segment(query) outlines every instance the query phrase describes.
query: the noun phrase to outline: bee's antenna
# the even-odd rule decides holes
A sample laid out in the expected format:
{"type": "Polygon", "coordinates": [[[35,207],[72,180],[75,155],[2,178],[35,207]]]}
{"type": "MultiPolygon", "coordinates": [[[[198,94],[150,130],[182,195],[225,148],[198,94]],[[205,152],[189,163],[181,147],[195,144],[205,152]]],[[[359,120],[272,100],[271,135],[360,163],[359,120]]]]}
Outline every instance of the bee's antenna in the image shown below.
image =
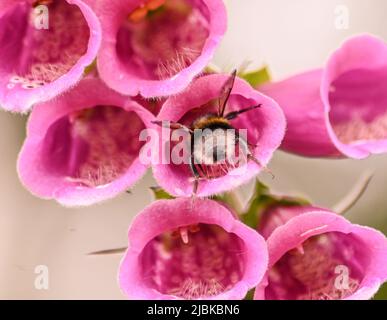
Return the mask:
{"type": "Polygon", "coordinates": [[[227,103],[231,94],[235,81],[236,76],[237,74],[237,70],[235,69],[232,73],[231,75],[226,81],[221,90],[220,96],[218,102],[219,106],[218,112],[218,116],[223,117],[227,103]]]}
{"type": "Polygon", "coordinates": [[[228,113],[225,117],[227,120],[231,120],[237,118],[239,115],[244,113],[261,107],[263,105],[261,104],[258,105],[246,108],[236,111],[228,113]]]}
{"type": "Polygon", "coordinates": [[[193,183],[193,187],[192,196],[195,197],[196,197],[199,184],[199,179],[195,178],[193,183]]]}

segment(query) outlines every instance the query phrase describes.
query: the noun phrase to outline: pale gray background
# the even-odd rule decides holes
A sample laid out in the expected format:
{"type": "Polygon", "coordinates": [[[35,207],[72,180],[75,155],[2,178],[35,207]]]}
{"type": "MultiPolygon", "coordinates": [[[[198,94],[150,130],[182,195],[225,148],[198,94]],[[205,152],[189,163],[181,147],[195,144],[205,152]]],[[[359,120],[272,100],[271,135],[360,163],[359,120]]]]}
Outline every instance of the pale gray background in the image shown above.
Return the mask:
{"type": "MultiPolygon", "coordinates": [[[[98,257],[87,257],[87,252],[126,245],[126,232],[132,218],[151,198],[147,188],[154,184],[150,174],[138,184],[132,196],[125,194],[109,202],[83,209],[66,209],[51,201],[43,201],[32,196],[20,186],[15,168],[15,162],[24,137],[25,118],[0,111],[0,148],[1,152],[0,181],[0,298],[109,299],[123,299],[116,283],[116,273],[120,256],[98,257]],[[34,288],[34,268],[41,264],[49,266],[51,287],[46,291],[39,291],[34,288]]],[[[222,68],[230,69],[248,60],[254,61],[252,68],[267,62],[276,80],[303,69],[321,66],[330,52],[336,48],[349,35],[368,31],[387,39],[387,0],[349,0],[345,1],[321,0],[226,0],[229,16],[229,30],[213,61],[222,68]],[[350,28],[346,30],[335,30],[335,7],[343,3],[350,9],[350,28]]],[[[353,186],[360,174],[368,169],[375,170],[375,177],[367,193],[347,216],[353,221],[382,228],[387,225],[387,174],[385,167],[387,156],[376,156],[364,161],[329,161],[305,159],[278,152],[270,165],[276,176],[274,182],[263,173],[263,178],[281,192],[300,191],[315,200],[320,205],[329,206],[334,204],[353,186]]]]}

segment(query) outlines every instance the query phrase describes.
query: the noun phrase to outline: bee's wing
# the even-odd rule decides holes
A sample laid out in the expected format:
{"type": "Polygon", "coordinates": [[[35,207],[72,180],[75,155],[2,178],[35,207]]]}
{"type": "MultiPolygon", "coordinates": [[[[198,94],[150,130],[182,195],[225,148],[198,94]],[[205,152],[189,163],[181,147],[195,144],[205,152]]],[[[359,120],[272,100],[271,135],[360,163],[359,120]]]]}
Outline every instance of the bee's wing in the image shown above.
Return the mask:
{"type": "Polygon", "coordinates": [[[237,70],[234,70],[228,79],[227,79],[222,88],[220,94],[218,101],[218,116],[223,117],[224,115],[225,109],[230,96],[231,92],[233,88],[237,72],[237,70]]]}

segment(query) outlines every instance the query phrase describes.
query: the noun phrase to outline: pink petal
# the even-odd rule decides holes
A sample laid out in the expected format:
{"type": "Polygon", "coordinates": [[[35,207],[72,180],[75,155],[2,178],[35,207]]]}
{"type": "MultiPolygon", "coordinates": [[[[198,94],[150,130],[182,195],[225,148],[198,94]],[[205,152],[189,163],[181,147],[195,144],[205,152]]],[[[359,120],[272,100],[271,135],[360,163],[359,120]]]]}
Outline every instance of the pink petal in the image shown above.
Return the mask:
{"type": "Polygon", "coordinates": [[[337,50],[330,57],[324,69],[310,71],[290,78],[284,81],[263,86],[260,90],[275,99],[283,109],[288,121],[288,129],[282,146],[284,150],[307,156],[318,157],[316,156],[333,157],[344,156],[357,159],[364,158],[372,154],[385,153],[387,148],[387,44],[382,40],[369,35],[361,35],[349,39],[337,50]]]}
{"type": "Polygon", "coordinates": [[[0,104],[6,110],[22,112],[28,111],[35,103],[46,101],[55,97],[77,83],[83,75],[85,67],[91,64],[95,58],[100,45],[101,37],[100,25],[96,16],[87,4],[80,0],[58,0],[49,6],[49,29],[36,29],[30,16],[33,10],[31,1],[6,1],[0,8],[0,104]]]}
{"type": "Polygon", "coordinates": [[[136,23],[129,21],[128,16],[144,1],[136,0],[95,1],[94,7],[100,18],[103,30],[102,48],[98,57],[98,69],[103,80],[112,88],[124,94],[133,95],[140,94],[145,97],[167,96],[183,90],[195,76],[201,72],[211,59],[226,29],[226,13],[223,2],[219,0],[200,0],[196,1],[182,0],[168,1],[168,8],[161,12],[148,16],[142,21],[136,23]]]}
{"type": "Polygon", "coordinates": [[[375,294],[382,283],[387,280],[387,272],[385,266],[387,262],[387,240],[383,234],[376,230],[370,228],[352,224],[341,216],[323,209],[302,207],[284,207],[279,210],[274,209],[270,214],[272,218],[268,217],[263,223],[261,231],[268,226],[266,232],[269,251],[269,270],[264,281],[258,287],[255,294],[255,299],[369,299],[375,294]],[[344,266],[348,271],[348,286],[341,288],[336,285],[340,270],[344,266]],[[271,234],[270,229],[273,229],[273,223],[278,225],[271,234]]]}
{"type": "Polygon", "coordinates": [[[259,90],[276,100],[283,110],[285,114],[287,122],[287,130],[280,149],[302,155],[315,157],[325,155],[338,157],[339,153],[333,144],[327,132],[324,111],[324,107],[321,101],[320,93],[319,89],[321,84],[322,70],[315,70],[294,76],[284,81],[265,85],[259,88],[259,90]]]}
{"type": "Polygon", "coordinates": [[[78,205],[86,205],[111,198],[130,187],[142,177],[148,167],[139,161],[138,154],[142,144],[137,137],[141,130],[152,126],[153,115],[135,102],[116,93],[105,87],[99,79],[88,78],[81,81],[79,85],[58,98],[49,102],[37,105],[34,109],[29,120],[27,137],[19,157],[18,166],[19,175],[23,183],[31,192],[40,197],[51,199],[52,198],[65,205],[71,206],[78,205]]]}
{"type": "Polygon", "coordinates": [[[365,35],[350,39],[337,51],[331,57],[324,71],[321,88],[322,101],[328,114],[327,125],[328,132],[336,148],[346,155],[353,158],[364,158],[372,154],[383,153],[387,151],[387,44],[383,40],[365,35]]]}
{"type": "Polygon", "coordinates": [[[234,218],[232,213],[223,206],[212,200],[188,199],[177,199],[175,200],[163,200],[155,202],[146,208],[136,217],[129,230],[129,241],[130,245],[121,263],[119,275],[119,282],[122,290],[130,299],[242,299],[250,288],[254,287],[263,277],[267,264],[266,244],[260,235],[234,218]],[[181,239],[178,232],[175,238],[173,230],[187,230],[186,238],[181,239]],[[192,226],[198,226],[198,230],[189,231],[192,226]]]}
{"type": "MultiPolygon", "coordinates": [[[[232,120],[231,123],[235,129],[247,129],[249,143],[254,144],[253,150],[255,158],[264,166],[268,164],[274,152],[279,146],[282,140],[286,126],[284,116],[279,107],[273,100],[251,88],[247,83],[237,78],[226,111],[233,111],[252,106],[262,104],[262,107],[241,115],[238,119],[232,120]]],[[[196,79],[183,93],[169,98],[163,106],[157,119],[179,122],[187,126],[191,125],[194,120],[203,115],[214,112],[214,102],[219,96],[221,88],[228,76],[224,75],[208,75],[196,79]]],[[[191,196],[193,191],[193,177],[188,164],[177,165],[173,163],[169,164],[155,164],[152,169],[158,184],[171,194],[178,196],[191,196]]],[[[234,174],[228,174],[212,180],[200,180],[197,195],[206,196],[223,192],[234,188],[247,182],[263,169],[254,162],[249,160],[246,169],[234,174]]]]}

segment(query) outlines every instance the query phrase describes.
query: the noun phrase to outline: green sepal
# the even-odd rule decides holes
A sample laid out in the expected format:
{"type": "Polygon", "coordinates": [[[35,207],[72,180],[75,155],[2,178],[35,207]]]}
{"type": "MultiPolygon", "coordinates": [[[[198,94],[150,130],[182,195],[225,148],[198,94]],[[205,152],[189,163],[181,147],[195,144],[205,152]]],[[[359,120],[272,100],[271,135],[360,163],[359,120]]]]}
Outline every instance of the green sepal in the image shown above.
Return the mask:
{"type": "Polygon", "coordinates": [[[239,198],[237,194],[237,190],[233,190],[233,191],[222,193],[224,194],[212,196],[211,199],[227,205],[229,207],[236,213],[239,215],[242,213],[243,208],[239,198]]]}
{"type": "Polygon", "coordinates": [[[251,289],[251,291],[250,289],[246,295],[243,300],[254,300],[255,289],[251,289]]]}
{"type": "Polygon", "coordinates": [[[311,205],[310,201],[304,198],[300,197],[293,197],[287,196],[273,195],[270,191],[268,187],[261,182],[257,180],[255,186],[253,194],[248,204],[247,209],[244,214],[241,215],[241,218],[244,223],[254,229],[257,229],[262,215],[265,211],[275,206],[304,206],[311,205]]]}
{"type": "Polygon", "coordinates": [[[154,198],[154,200],[171,199],[172,199],[176,198],[174,197],[168,193],[163,189],[162,188],[157,186],[158,187],[152,187],[150,188],[153,196],[154,198]]]}
{"type": "Polygon", "coordinates": [[[238,74],[238,76],[248,82],[254,88],[258,86],[271,81],[271,77],[270,72],[268,66],[266,66],[258,70],[244,73],[238,74]]]}

